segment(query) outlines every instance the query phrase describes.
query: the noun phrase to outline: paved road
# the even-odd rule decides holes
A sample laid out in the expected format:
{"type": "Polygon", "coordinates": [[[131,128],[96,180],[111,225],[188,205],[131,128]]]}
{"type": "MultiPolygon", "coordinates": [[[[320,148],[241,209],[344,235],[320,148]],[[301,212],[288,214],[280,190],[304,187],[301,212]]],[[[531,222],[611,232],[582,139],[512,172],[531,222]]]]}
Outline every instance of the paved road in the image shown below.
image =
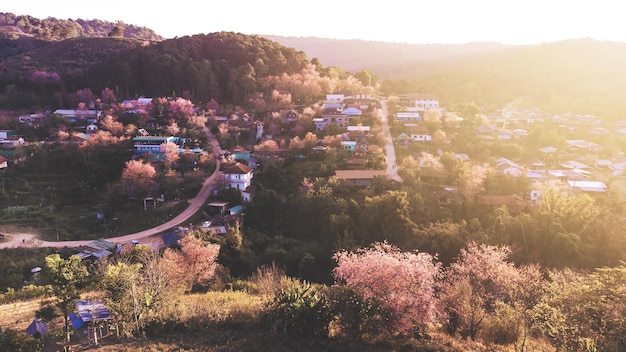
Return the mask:
{"type": "Polygon", "coordinates": [[[386,171],[389,178],[395,180],[399,182],[403,181],[401,177],[397,174],[397,165],[395,153],[394,140],[390,133],[388,121],[388,113],[387,109],[386,100],[381,100],[382,119],[383,129],[387,142],[385,146],[386,153],[387,169],[386,171]]]}
{"type": "MultiPolygon", "coordinates": [[[[215,172],[205,180],[202,187],[196,196],[185,210],[169,221],[155,227],[131,234],[105,239],[109,241],[120,244],[127,243],[133,240],[140,240],[155,235],[168,230],[185,222],[199,210],[205,203],[210,194],[213,185],[220,176],[220,159],[216,158],[217,162],[215,172]]],[[[25,246],[32,247],[54,247],[58,248],[69,247],[76,247],[88,244],[94,240],[76,241],[43,241],[38,239],[35,235],[28,233],[13,233],[11,234],[5,234],[9,241],[0,242],[0,248],[9,248],[25,246]]],[[[204,132],[210,140],[215,155],[223,154],[217,140],[211,133],[209,129],[205,127],[204,132]]]]}

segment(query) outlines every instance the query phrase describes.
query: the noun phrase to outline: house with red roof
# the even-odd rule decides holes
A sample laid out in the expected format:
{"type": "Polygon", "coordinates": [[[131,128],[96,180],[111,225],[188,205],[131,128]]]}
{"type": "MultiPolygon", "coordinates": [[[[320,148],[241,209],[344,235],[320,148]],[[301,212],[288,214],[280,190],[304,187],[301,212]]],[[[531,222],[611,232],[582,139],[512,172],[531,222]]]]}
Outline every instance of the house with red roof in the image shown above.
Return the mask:
{"type": "Polygon", "coordinates": [[[253,176],[252,169],[246,165],[242,163],[238,162],[224,162],[220,164],[220,170],[222,173],[222,177],[224,181],[228,184],[228,187],[236,189],[242,192],[246,190],[250,186],[253,176]]]}
{"type": "Polygon", "coordinates": [[[0,169],[4,169],[8,167],[8,159],[5,157],[1,155],[0,156],[0,169]]]}

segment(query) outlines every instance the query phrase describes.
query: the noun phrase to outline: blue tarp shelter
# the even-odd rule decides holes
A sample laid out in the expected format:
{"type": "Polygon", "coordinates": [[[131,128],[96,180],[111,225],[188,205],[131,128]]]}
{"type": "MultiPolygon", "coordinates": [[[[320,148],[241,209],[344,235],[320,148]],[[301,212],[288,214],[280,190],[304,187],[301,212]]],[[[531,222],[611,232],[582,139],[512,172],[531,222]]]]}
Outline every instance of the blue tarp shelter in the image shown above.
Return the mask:
{"type": "Polygon", "coordinates": [[[84,300],[76,302],[76,308],[78,312],[78,316],[83,322],[98,321],[107,320],[111,318],[111,313],[101,301],[93,300],[84,300]]]}
{"type": "Polygon", "coordinates": [[[180,238],[179,234],[175,232],[172,232],[161,235],[161,238],[165,247],[168,247],[177,245],[180,238]]]}
{"type": "Polygon", "coordinates": [[[84,323],[80,317],[77,313],[71,313],[69,316],[70,319],[75,330],[78,330],[84,326],[84,323]]]}
{"type": "Polygon", "coordinates": [[[48,328],[46,323],[38,319],[34,319],[32,323],[27,327],[26,332],[28,334],[32,336],[36,336],[36,338],[38,333],[41,338],[47,334],[48,328]]]}

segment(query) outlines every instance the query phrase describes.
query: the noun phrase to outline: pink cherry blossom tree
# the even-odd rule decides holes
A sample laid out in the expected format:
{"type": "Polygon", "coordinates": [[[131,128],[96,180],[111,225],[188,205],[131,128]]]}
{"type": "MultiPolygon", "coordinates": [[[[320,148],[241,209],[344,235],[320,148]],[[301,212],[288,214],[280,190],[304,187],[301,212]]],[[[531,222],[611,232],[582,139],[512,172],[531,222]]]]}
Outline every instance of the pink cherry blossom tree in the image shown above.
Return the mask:
{"type": "Polygon", "coordinates": [[[34,83],[39,84],[43,84],[56,85],[60,83],[61,79],[58,73],[54,72],[50,73],[45,71],[34,71],[31,75],[30,80],[34,83]]]}
{"type": "Polygon", "coordinates": [[[216,244],[206,243],[193,234],[189,234],[179,239],[180,251],[169,249],[164,253],[164,258],[170,263],[172,268],[185,268],[178,272],[179,282],[186,285],[188,290],[191,291],[195,285],[206,286],[215,276],[215,271],[218,265],[216,261],[220,250],[220,245],[216,244]]]}
{"type": "Polygon", "coordinates": [[[334,254],[334,258],[337,262],[338,266],[334,269],[333,274],[336,280],[354,289],[364,301],[380,306],[390,314],[387,328],[389,332],[396,331],[407,334],[416,330],[423,332],[435,318],[436,299],[435,294],[435,283],[440,273],[440,265],[432,255],[426,253],[412,252],[402,252],[395,246],[383,242],[373,244],[370,248],[360,249],[354,252],[341,251],[334,254]]]}
{"type": "Polygon", "coordinates": [[[114,91],[107,87],[102,90],[100,95],[102,103],[106,104],[110,104],[115,103],[116,99],[114,91]]]}
{"type": "Polygon", "coordinates": [[[194,114],[194,104],[189,100],[182,98],[177,98],[177,99],[169,103],[169,117],[177,121],[184,121],[194,114]]]}
{"type": "Polygon", "coordinates": [[[485,319],[494,312],[496,302],[511,302],[511,296],[515,286],[519,281],[519,272],[513,264],[506,260],[512,251],[506,246],[500,247],[479,244],[471,241],[465,249],[461,249],[459,257],[445,272],[445,278],[441,284],[441,308],[442,314],[445,318],[446,326],[449,333],[459,332],[464,336],[469,337],[474,340],[485,319]]]}
{"type": "Polygon", "coordinates": [[[155,182],[156,170],[152,165],[141,160],[131,160],[126,162],[121,179],[122,184],[125,190],[128,195],[140,193],[140,194],[149,192],[152,188],[155,182]]]}

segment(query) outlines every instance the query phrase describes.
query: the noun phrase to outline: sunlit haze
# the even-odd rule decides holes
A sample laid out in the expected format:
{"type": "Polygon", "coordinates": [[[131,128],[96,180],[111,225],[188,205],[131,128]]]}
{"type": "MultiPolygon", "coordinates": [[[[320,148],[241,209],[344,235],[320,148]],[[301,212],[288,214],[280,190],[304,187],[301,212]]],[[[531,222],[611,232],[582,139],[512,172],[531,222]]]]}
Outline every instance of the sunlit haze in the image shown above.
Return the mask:
{"type": "Polygon", "coordinates": [[[559,41],[564,39],[589,38],[599,40],[626,41],[626,32],[620,26],[622,14],[620,2],[604,0],[589,2],[556,0],[552,1],[528,0],[478,0],[408,1],[393,0],[378,2],[320,0],[306,3],[282,0],[256,1],[232,1],[178,2],[153,1],[149,2],[113,0],[102,2],[32,0],[4,2],[0,11],[40,18],[54,17],[58,19],[97,19],[149,27],[164,38],[222,31],[229,31],[251,34],[342,39],[356,39],[419,44],[442,43],[496,42],[517,45],[559,41]]]}

